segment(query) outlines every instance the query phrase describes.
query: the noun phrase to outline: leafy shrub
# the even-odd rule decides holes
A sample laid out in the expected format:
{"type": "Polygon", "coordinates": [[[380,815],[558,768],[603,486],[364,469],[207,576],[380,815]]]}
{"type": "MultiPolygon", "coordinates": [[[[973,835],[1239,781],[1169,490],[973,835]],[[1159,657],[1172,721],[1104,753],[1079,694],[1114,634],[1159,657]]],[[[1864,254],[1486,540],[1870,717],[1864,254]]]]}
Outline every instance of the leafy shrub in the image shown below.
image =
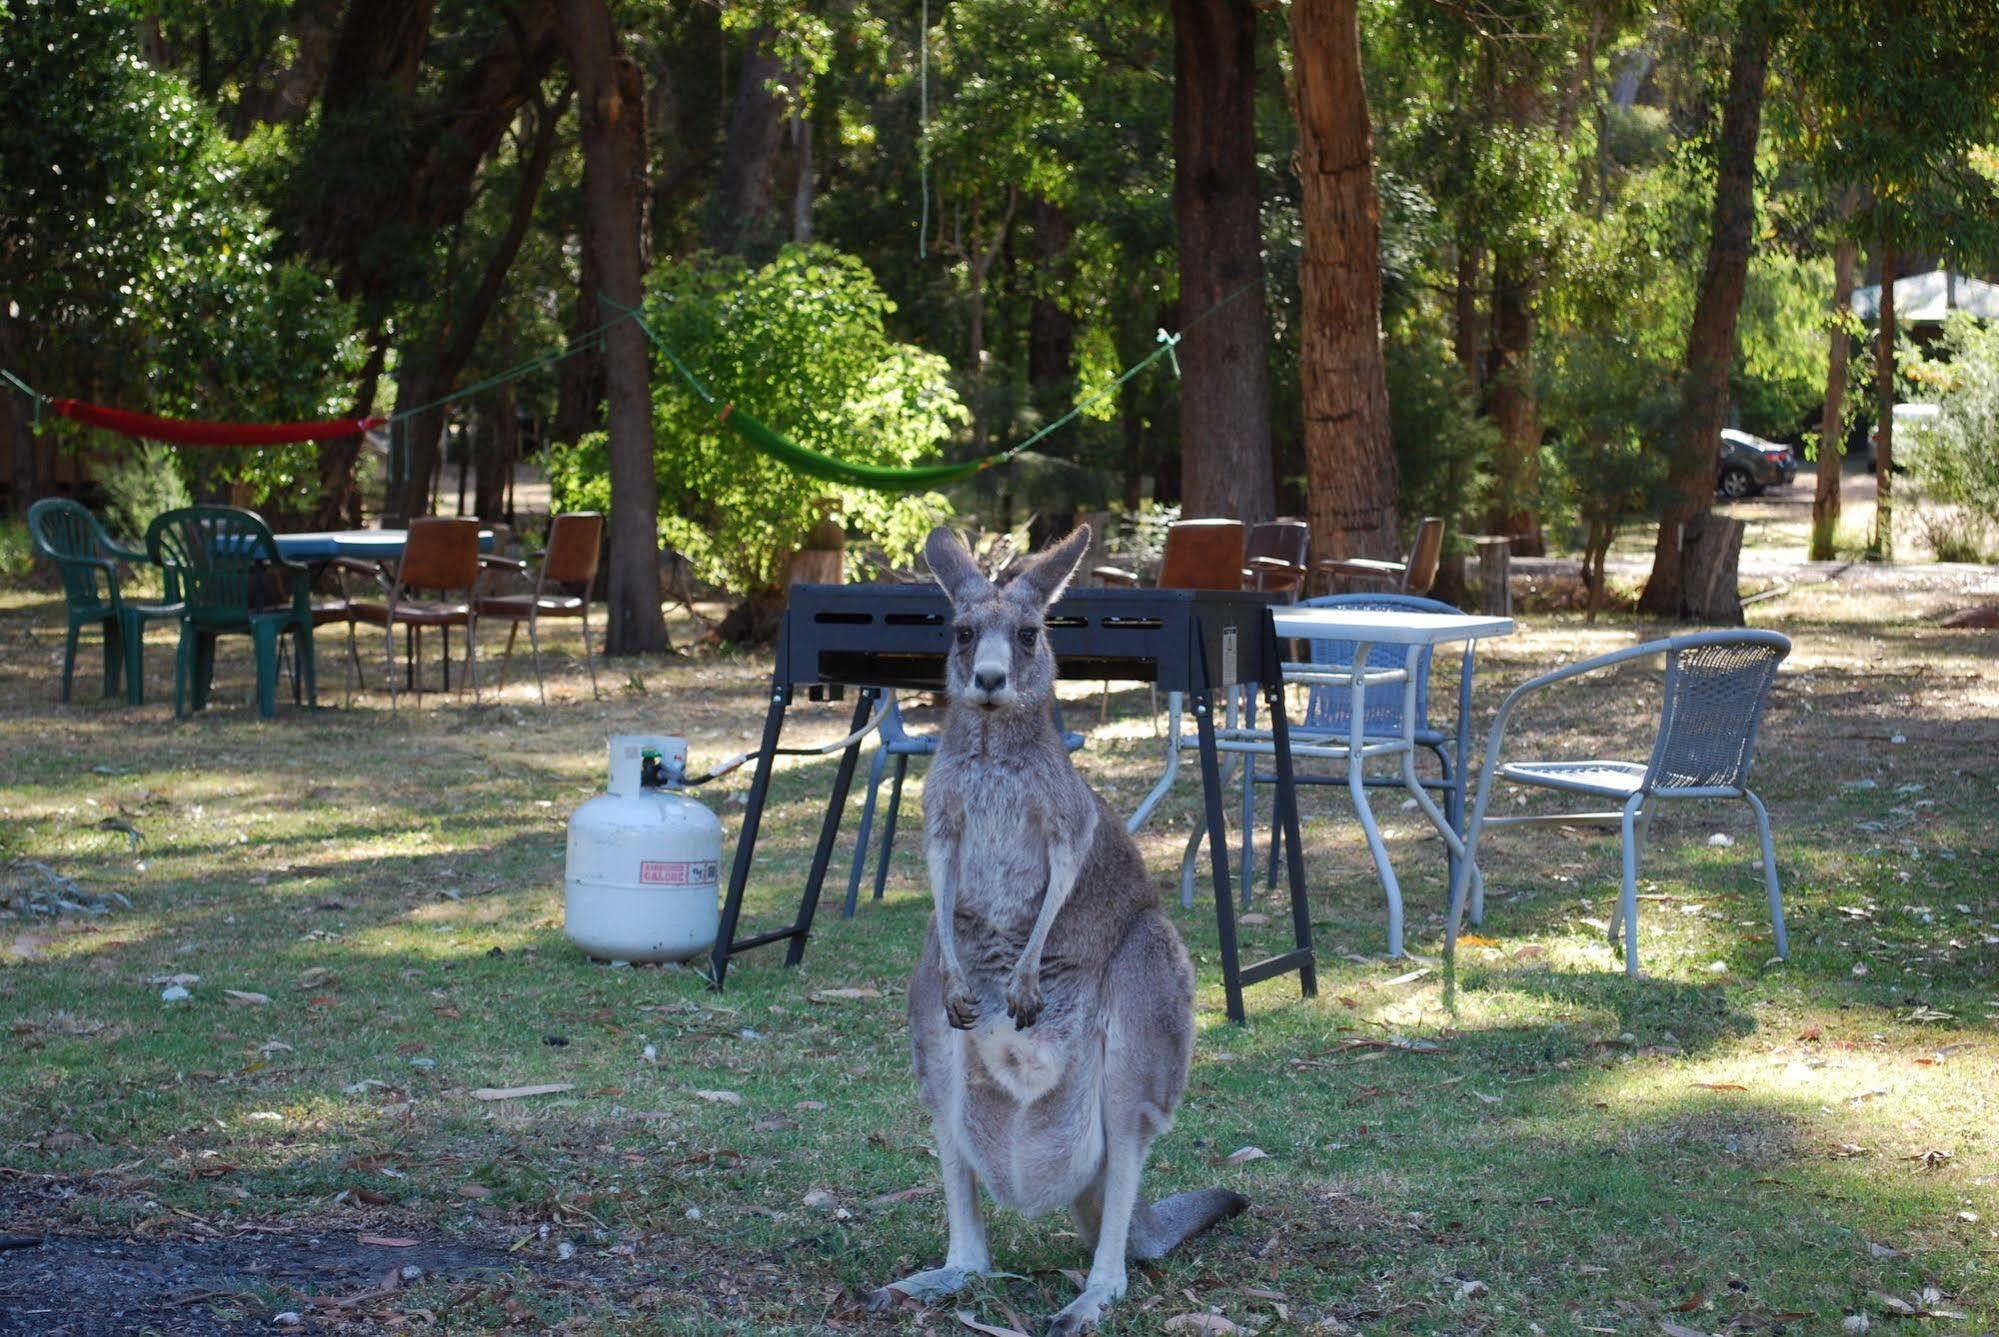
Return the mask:
{"type": "Polygon", "coordinates": [[[0,580],[16,581],[24,579],[32,570],[34,552],[31,537],[23,520],[0,520],[0,580]]]}
{"type": "Polygon", "coordinates": [[[1979,560],[1999,519],[1999,328],[1982,325],[1965,316],[1955,316],[1947,326],[1939,359],[1925,367],[1925,380],[1934,386],[1940,413],[1926,426],[1897,424],[1896,455],[1931,506],[1925,521],[1926,535],[1942,560],[1979,560]]]}
{"type": "MultiPolygon", "coordinates": [[[[894,308],[862,261],[825,247],[786,246],[769,265],[752,270],[738,260],[707,256],[664,264],[651,276],[645,308],[648,322],[723,404],[736,404],[797,443],[850,462],[902,466],[938,458],[947,433],[967,420],[942,358],[889,338],[884,322],[894,308]]],[[[654,380],[655,468],[660,487],[660,537],[688,558],[701,578],[753,599],[773,591],[782,581],[785,560],[802,544],[830,498],[835,520],[862,531],[894,561],[912,561],[930,527],[950,512],[942,495],[885,493],[836,485],[796,472],[760,453],[719,420],[670,367],[662,365],[654,380]]],[[[550,477],[557,507],[609,507],[607,444],[599,434],[551,454],[550,477]]]]}
{"type": "Polygon", "coordinates": [[[191,495],[172,448],[156,442],[145,442],[125,451],[98,468],[98,481],[107,495],[107,527],[114,533],[136,538],[144,535],[153,518],[166,511],[192,505],[191,495]]]}

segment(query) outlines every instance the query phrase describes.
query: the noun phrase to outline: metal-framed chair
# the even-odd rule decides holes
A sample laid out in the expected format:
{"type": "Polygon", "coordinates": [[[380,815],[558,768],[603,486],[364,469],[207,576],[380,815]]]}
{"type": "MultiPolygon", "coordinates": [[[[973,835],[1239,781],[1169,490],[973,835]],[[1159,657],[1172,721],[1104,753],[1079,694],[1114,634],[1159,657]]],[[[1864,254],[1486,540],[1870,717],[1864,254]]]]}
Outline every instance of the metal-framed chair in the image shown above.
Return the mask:
{"type": "Polygon", "coordinates": [[[1258,592],[1284,594],[1294,598],[1303,591],[1309,572],[1309,528],[1305,521],[1293,518],[1282,518],[1253,525],[1247,533],[1242,571],[1242,588],[1258,592]]]}
{"type": "MultiPolygon", "coordinates": [[[[477,599],[480,617],[507,619],[510,627],[497,686],[504,688],[514,644],[522,622],[528,627],[540,701],[547,704],[538,639],[538,621],[543,618],[579,618],[586,665],[590,675],[593,698],[598,694],[597,677],[590,649],[588,616],[590,592],[598,568],[605,518],[598,512],[564,512],[552,518],[548,540],[532,593],[487,595],[477,599]]],[[[511,570],[525,577],[527,563],[503,557],[481,556],[485,567],[511,570]]]]}
{"type": "Polygon", "coordinates": [[[438,628],[443,642],[444,688],[449,691],[449,631],[453,626],[466,628],[466,670],[476,703],[479,698],[476,653],[476,638],[479,615],[478,586],[482,575],[479,520],[421,516],[410,521],[402,554],[384,603],[351,602],[352,617],[385,628],[388,680],[392,709],[397,707],[394,631],[399,625],[406,629],[409,681],[422,704],[421,633],[424,628],[438,628]],[[414,596],[426,590],[442,597],[427,599],[414,596]]]}
{"type": "MultiPolygon", "coordinates": [[[[1593,658],[1537,677],[1516,688],[1502,703],[1488,737],[1467,838],[1467,865],[1475,866],[1484,827],[1529,822],[1595,820],[1620,822],[1622,861],[1621,896],[1608,930],[1614,945],[1622,932],[1627,975],[1638,974],[1636,859],[1657,800],[1719,798],[1744,800],[1755,813],[1777,956],[1789,957],[1768,809],[1748,785],[1760,722],[1780,664],[1792,646],[1787,637],[1767,630],[1697,632],[1658,640],[1593,658]],[[1503,761],[1505,730],[1523,699],[1555,684],[1638,659],[1664,655],[1663,701],[1650,760],[1503,761]],[[1495,779],[1618,802],[1615,811],[1487,817],[1495,779]]],[[[1453,951],[1466,902],[1464,864],[1453,879],[1447,946],[1453,951]]],[[[1482,919],[1482,888],[1474,879],[1469,900],[1474,924],[1482,919]]]]}
{"type": "MultiPolygon", "coordinates": [[[[851,918],[857,910],[860,881],[867,860],[879,789],[892,757],[895,769],[883,826],[873,888],[873,899],[879,901],[884,897],[905,775],[911,758],[931,758],[938,749],[935,735],[909,733],[902,718],[899,702],[892,699],[881,717],[879,738],[870,767],[867,790],[860,820],[842,918],[851,918]]],[[[1054,722],[1071,754],[1086,745],[1084,735],[1064,729],[1058,704],[1053,707],[1054,722]]]]}
{"type": "MultiPolygon", "coordinates": [[[[1432,726],[1428,701],[1433,652],[1426,646],[1417,662],[1415,741],[1437,759],[1440,775],[1420,781],[1423,788],[1443,794],[1446,820],[1461,836],[1464,830],[1475,642],[1467,641],[1461,659],[1454,724],[1450,733],[1432,726]]],[[[1311,686],[1303,719],[1291,729],[1295,741],[1308,742],[1319,737],[1337,745],[1351,738],[1351,690],[1339,685],[1311,686]]],[[[1301,601],[1298,607],[1453,614],[1460,610],[1449,604],[1418,596],[1386,593],[1361,593],[1317,597],[1301,601]]],[[[1363,730],[1366,738],[1398,738],[1402,735],[1404,692],[1401,683],[1381,683],[1365,688],[1363,730]]],[[[1356,644],[1346,640],[1315,639],[1306,643],[1306,662],[1316,668],[1351,668],[1356,644]]],[[[1401,645],[1371,645],[1366,668],[1396,671],[1404,669],[1406,653],[1401,645]]],[[[1273,816],[1266,884],[1274,888],[1284,833],[1273,816]]],[[[1347,775],[1314,775],[1301,770],[1294,777],[1299,785],[1346,785],[1347,775]]],[[[1246,869],[1251,866],[1247,852],[1253,845],[1253,803],[1246,806],[1243,836],[1246,869]]],[[[1364,783],[1369,787],[1403,788],[1401,776],[1369,776],[1364,783]]],[[[1251,769],[1252,784],[1274,785],[1276,776],[1251,769]]],[[[1455,880],[1456,857],[1450,854],[1449,874],[1455,880]]]]}
{"type": "Polygon", "coordinates": [[[1362,558],[1325,559],[1315,564],[1314,569],[1319,574],[1349,581],[1364,580],[1389,583],[1396,592],[1413,595],[1426,594],[1434,584],[1441,559],[1445,523],[1442,518],[1431,516],[1420,521],[1408,558],[1401,562],[1362,558]]]}
{"type": "Polygon", "coordinates": [[[205,709],[212,680],[216,641],[224,634],[248,634],[254,646],[257,708],[265,719],[276,715],[280,636],[292,635],[308,703],[316,706],[312,609],[307,568],[282,558],[268,525],[255,512],[224,506],[197,506],[165,512],[152,521],[145,536],[148,556],[175,577],[181,597],[180,638],[176,661],[175,710],[177,716],[205,709]],[[290,587],[267,605],[274,578],[290,587]]]}
{"type": "Polygon", "coordinates": [[[164,598],[158,602],[132,602],[124,594],[118,564],[148,562],[147,552],[116,543],[89,509],[71,499],[51,498],[34,502],[26,519],[34,546],[56,566],[63,583],[68,622],[60,700],[70,701],[79,633],[86,626],[97,625],[102,635],[104,663],[104,696],[115,696],[123,673],[128,704],[144,704],[143,639],[147,622],[179,618],[181,611],[177,586],[170,571],[165,577],[164,598]]]}

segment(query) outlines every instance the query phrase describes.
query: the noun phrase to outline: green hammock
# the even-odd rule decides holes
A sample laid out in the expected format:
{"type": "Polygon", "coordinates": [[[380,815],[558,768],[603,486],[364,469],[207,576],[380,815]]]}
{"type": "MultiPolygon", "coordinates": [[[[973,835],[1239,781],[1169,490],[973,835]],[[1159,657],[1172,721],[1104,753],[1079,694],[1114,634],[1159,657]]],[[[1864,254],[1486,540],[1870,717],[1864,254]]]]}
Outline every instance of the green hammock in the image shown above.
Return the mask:
{"type": "MultiPolygon", "coordinates": [[[[756,450],[796,471],[836,484],[883,492],[915,491],[959,481],[1014,455],[1022,446],[986,458],[964,462],[908,467],[883,466],[845,461],[796,443],[732,403],[722,403],[718,410],[717,422],[728,427],[756,450]]],[[[679,373],[693,393],[709,406],[717,406],[716,397],[656,333],[637,310],[623,307],[604,296],[601,300],[629,316],[679,373]]]]}

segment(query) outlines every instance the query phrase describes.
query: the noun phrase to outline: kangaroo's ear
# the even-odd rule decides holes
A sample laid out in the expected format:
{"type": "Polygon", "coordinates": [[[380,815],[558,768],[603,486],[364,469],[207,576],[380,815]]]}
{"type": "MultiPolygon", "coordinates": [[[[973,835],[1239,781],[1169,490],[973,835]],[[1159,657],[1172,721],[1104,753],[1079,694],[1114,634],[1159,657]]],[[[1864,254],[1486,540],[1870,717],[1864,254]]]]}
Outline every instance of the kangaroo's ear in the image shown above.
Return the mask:
{"type": "Polygon", "coordinates": [[[1060,541],[1038,554],[1013,582],[1014,586],[1046,607],[1059,599],[1090,545],[1092,533],[1088,525],[1081,525],[1060,541]]]}
{"type": "Polygon", "coordinates": [[[938,526],[926,538],[924,553],[933,577],[953,603],[991,591],[992,585],[979,571],[965,545],[951,529],[945,526],[938,526]]]}

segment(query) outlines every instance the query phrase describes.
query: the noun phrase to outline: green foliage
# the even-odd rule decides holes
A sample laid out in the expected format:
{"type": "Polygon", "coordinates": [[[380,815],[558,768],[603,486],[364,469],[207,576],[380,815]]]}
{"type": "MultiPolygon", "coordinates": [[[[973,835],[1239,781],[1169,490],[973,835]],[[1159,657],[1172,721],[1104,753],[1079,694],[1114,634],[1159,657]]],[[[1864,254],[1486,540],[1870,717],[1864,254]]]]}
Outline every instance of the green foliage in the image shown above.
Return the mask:
{"type": "MultiPolygon", "coordinates": [[[[816,450],[855,462],[899,466],[936,459],[949,432],[967,420],[941,358],[890,338],[883,323],[894,308],[860,260],[823,247],[786,247],[762,269],[715,257],[665,263],[648,280],[647,321],[723,404],[740,404],[779,433],[816,450]]],[[[747,596],[767,591],[781,582],[785,557],[800,546],[828,500],[837,519],[864,534],[893,561],[911,561],[928,531],[950,508],[940,495],[900,496],[834,486],[793,471],[753,450],[664,365],[654,381],[656,471],[661,491],[661,538],[688,557],[701,577],[747,596]]],[[[554,455],[550,474],[558,506],[604,506],[608,500],[606,446],[600,435],[554,455]]]]}
{"type": "Polygon", "coordinates": [[[1447,542],[1462,543],[1463,535],[1481,530],[1478,515],[1488,483],[1487,464],[1497,444],[1498,431],[1489,418],[1480,415],[1460,369],[1452,360],[1446,330],[1413,311],[1389,327],[1384,348],[1393,446],[1402,483],[1401,512],[1405,519],[1431,515],[1445,517],[1447,542]]]}
{"type": "Polygon", "coordinates": [[[17,581],[26,577],[32,569],[35,554],[32,538],[23,519],[0,519],[0,580],[17,581]]]}
{"type": "Polygon", "coordinates": [[[1897,425],[1896,458],[1930,500],[1942,508],[1929,518],[1929,540],[1940,560],[1982,560],[1999,517],[1999,329],[1959,314],[1947,325],[1939,362],[1931,361],[1926,378],[1935,388],[1940,413],[1927,427],[1904,423],[1897,425]]]}
{"type": "MultiPolygon", "coordinates": [[[[18,308],[21,368],[41,389],[171,415],[247,420],[319,417],[338,410],[356,356],[351,314],[321,275],[279,255],[275,237],[248,186],[273,145],[266,139],[229,140],[181,79],[140,59],[137,6],[115,0],[26,5],[17,19],[0,27],[0,85],[37,91],[0,119],[0,287],[18,308]]],[[[254,498],[298,499],[310,448],[275,451],[186,452],[184,463],[199,485],[241,485],[254,498]]],[[[64,426],[55,430],[72,443],[96,442],[124,449],[124,439],[64,426]]]]}
{"type": "Polygon", "coordinates": [[[106,523],[112,533],[136,538],[144,535],[152,519],[161,513],[194,504],[173,448],[159,443],[147,442],[135,444],[96,468],[96,478],[108,496],[106,523]]]}

